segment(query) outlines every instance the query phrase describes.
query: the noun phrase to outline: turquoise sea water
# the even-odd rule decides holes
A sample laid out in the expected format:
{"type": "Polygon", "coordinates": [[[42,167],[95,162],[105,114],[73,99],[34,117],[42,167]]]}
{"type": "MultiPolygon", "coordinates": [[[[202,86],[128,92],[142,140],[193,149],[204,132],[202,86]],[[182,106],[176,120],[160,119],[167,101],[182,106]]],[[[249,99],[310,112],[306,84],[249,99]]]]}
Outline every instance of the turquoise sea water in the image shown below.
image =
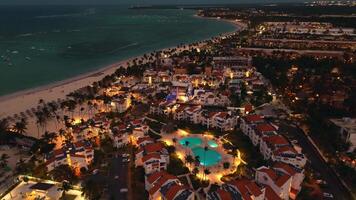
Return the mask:
{"type": "Polygon", "coordinates": [[[91,71],[112,63],[158,49],[201,40],[226,32],[233,31],[235,27],[225,22],[194,17],[195,11],[191,10],[131,10],[125,7],[111,7],[63,6],[20,6],[8,7],[1,6],[0,11],[0,95],[8,94],[18,91],[44,85],[69,78],[87,72],[91,71]]]}

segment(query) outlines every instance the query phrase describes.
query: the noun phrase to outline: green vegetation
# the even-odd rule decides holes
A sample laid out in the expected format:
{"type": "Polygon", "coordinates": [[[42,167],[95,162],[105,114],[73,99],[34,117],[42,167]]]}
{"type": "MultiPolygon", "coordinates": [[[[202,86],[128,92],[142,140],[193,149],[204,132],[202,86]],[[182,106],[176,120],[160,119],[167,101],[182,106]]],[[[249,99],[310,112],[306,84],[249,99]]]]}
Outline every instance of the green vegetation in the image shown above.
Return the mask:
{"type": "Polygon", "coordinates": [[[197,176],[193,175],[188,176],[190,177],[191,182],[194,189],[194,190],[198,190],[196,189],[203,187],[208,187],[209,183],[209,180],[204,181],[200,179],[197,176]]]}
{"type": "Polygon", "coordinates": [[[178,175],[189,173],[189,170],[184,164],[178,157],[175,153],[171,154],[170,155],[170,161],[167,167],[167,172],[169,173],[177,176],[178,175]]]}
{"type": "Polygon", "coordinates": [[[249,138],[246,136],[240,131],[236,131],[226,136],[228,140],[233,143],[234,147],[229,147],[234,151],[232,152],[237,152],[234,150],[238,149],[241,153],[241,156],[243,160],[244,160],[248,163],[247,165],[251,168],[256,168],[261,166],[265,164],[265,161],[259,151],[258,148],[254,147],[249,138]]]}

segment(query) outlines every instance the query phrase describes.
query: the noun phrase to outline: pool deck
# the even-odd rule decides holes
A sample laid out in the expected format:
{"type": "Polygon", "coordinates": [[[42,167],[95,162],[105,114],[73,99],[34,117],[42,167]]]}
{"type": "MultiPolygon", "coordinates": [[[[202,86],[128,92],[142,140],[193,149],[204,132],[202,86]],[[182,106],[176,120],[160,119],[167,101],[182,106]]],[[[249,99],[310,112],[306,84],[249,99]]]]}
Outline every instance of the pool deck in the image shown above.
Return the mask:
{"type": "MultiPolygon", "coordinates": [[[[203,134],[191,134],[183,130],[179,129],[177,131],[171,134],[166,134],[161,136],[163,137],[160,139],[168,145],[173,145],[176,149],[176,153],[181,160],[185,163],[185,156],[187,152],[191,155],[194,155],[192,151],[189,147],[185,147],[179,143],[179,140],[189,137],[194,137],[201,138],[203,142],[202,143],[201,147],[210,146],[206,143],[210,140],[214,140],[218,145],[218,147],[214,148],[209,147],[209,148],[218,152],[221,156],[221,161],[216,165],[204,167],[204,166],[199,167],[199,172],[197,177],[203,179],[204,175],[203,172],[205,168],[212,172],[208,175],[206,175],[206,180],[209,180],[211,184],[213,183],[220,184],[224,183],[220,180],[222,176],[233,173],[241,162],[228,153],[223,147],[223,142],[217,139],[213,135],[203,134]],[[229,169],[224,169],[223,163],[228,162],[230,163],[229,169]],[[177,141],[174,144],[174,138],[177,141]]],[[[194,166],[190,166],[189,164],[185,164],[191,172],[194,168],[194,166]]]]}

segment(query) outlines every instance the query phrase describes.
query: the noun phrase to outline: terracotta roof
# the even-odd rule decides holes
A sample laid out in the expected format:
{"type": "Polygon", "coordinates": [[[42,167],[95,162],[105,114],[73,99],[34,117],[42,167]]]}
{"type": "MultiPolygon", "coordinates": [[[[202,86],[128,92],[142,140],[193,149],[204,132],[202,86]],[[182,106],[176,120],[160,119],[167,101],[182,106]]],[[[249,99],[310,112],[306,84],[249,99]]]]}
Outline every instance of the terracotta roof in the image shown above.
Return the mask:
{"type": "Polygon", "coordinates": [[[278,162],[274,164],[273,167],[275,169],[281,169],[286,173],[291,176],[295,175],[297,172],[293,167],[285,163],[282,162],[278,162]]]}
{"type": "Polygon", "coordinates": [[[138,119],[135,120],[130,123],[133,125],[140,125],[142,122],[142,120],[138,119]]]}
{"type": "Polygon", "coordinates": [[[256,197],[261,195],[262,193],[261,189],[258,187],[256,183],[250,180],[246,179],[240,179],[232,182],[233,185],[238,189],[240,193],[244,200],[245,199],[251,199],[251,195],[252,196],[256,197]]]}
{"type": "Polygon", "coordinates": [[[224,119],[228,116],[228,113],[226,112],[220,112],[219,114],[214,117],[218,117],[224,119]]]}
{"type": "Polygon", "coordinates": [[[164,144],[160,142],[156,142],[158,143],[153,143],[145,145],[143,148],[146,153],[152,153],[162,151],[160,150],[164,149],[164,144]]]}
{"type": "Polygon", "coordinates": [[[256,127],[257,130],[261,132],[269,132],[276,131],[275,126],[274,128],[271,124],[265,123],[261,124],[258,124],[256,127]]]}
{"type": "Polygon", "coordinates": [[[251,104],[247,104],[244,106],[245,112],[251,112],[253,110],[253,106],[251,104]]]}
{"type": "Polygon", "coordinates": [[[292,152],[293,154],[297,154],[296,150],[290,146],[282,146],[284,147],[280,147],[272,153],[275,155],[279,155],[286,152],[292,152]]]}
{"type": "Polygon", "coordinates": [[[297,195],[299,192],[299,190],[292,188],[291,187],[290,193],[295,194],[293,195],[297,195]]]}
{"type": "Polygon", "coordinates": [[[167,200],[173,200],[176,195],[181,191],[187,189],[186,187],[179,185],[175,184],[177,185],[170,186],[170,187],[165,195],[167,200]]]}
{"type": "Polygon", "coordinates": [[[215,192],[219,195],[220,199],[221,200],[232,200],[231,194],[228,192],[224,190],[220,189],[219,189],[215,192]]]}
{"type": "Polygon", "coordinates": [[[147,181],[151,184],[155,182],[156,181],[165,174],[167,174],[167,172],[163,171],[158,171],[160,172],[155,172],[151,174],[147,177],[147,181]]]}
{"type": "Polygon", "coordinates": [[[260,115],[249,115],[245,117],[246,121],[248,121],[250,123],[261,121],[262,121],[262,116],[260,115]]]}
{"type": "Polygon", "coordinates": [[[261,168],[263,169],[259,169],[258,171],[266,173],[270,178],[271,179],[273,180],[275,184],[279,187],[283,186],[283,185],[292,177],[286,174],[281,175],[281,176],[276,173],[273,169],[267,168],[261,168]]]}
{"type": "Polygon", "coordinates": [[[266,185],[265,186],[266,190],[265,191],[265,199],[268,200],[282,200],[274,191],[270,186],[266,185]]]}
{"type": "Polygon", "coordinates": [[[177,179],[178,178],[174,176],[167,173],[166,173],[162,175],[153,187],[149,190],[149,194],[152,195],[156,193],[166,182],[173,179],[177,179]]]}
{"type": "Polygon", "coordinates": [[[275,181],[276,185],[280,187],[284,185],[284,184],[292,177],[286,174],[285,174],[281,176],[275,181]]]}
{"type": "Polygon", "coordinates": [[[155,159],[160,159],[161,158],[160,154],[156,153],[151,153],[153,154],[149,154],[142,157],[142,161],[143,163],[149,160],[154,158],[155,159]]]}
{"type": "Polygon", "coordinates": [[[211,118],[217,114],[217,112],[210,112],[208,116],[210,118],[211,118]]]}
{"type": "Polygon", "coordinates": [[[140,144],[146,141],[153,142],[155,141],[151,138],[147,136],[148,137],[142,137],[138,139],[137,144],[140,144]]]}
{"type": "Polygon", "coordinates": [[[290,144],[288,142],[283,136],[279,135],[272,135],[274,136],[265,137],[262,139],[268,143],[275,145],[286,145],[290,144]]]}
{"type": "Polygon", "coordinates": [[[278,177],[274,170],[273,170],[269,168],[261,168],[263,169],[258,169],[258,171],[265,173],[273,180],[277,179],[278,177]]]}

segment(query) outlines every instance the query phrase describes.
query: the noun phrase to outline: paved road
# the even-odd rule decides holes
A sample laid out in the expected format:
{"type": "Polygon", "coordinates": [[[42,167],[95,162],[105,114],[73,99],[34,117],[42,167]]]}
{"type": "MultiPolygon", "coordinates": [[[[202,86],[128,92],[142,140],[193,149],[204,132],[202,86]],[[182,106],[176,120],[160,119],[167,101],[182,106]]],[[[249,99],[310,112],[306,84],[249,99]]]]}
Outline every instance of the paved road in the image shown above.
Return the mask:
{"type": "Polygon", "coordinates": [[[121,155],[117,155],[112,158],[109,170],[108,177],[108,190],[110,198],[110,200],[126,200],[127,198],[127,193],[120,193],[120,189],[124,188],[128,188],[127,187],[128,166],[127,163],[123,163],[121,155]],[[115,175],[116,176],[120,177],[117,179],[115,179],[115,175]]]}
{"type": "Polygon", "coordinates": [[[327,181],[329,187],[328,190],[333,194],[335,199],[342,200],[353,199],[347,189],[343,186],[341,182],[333,171],[329,166],[322,158],[315,147],[313,146],[304,134],[301,129],[290,126],[287,124],[282,122],[280,125],[280,132],[287,132],[292,135],[298,140],[299,144],[303,149],[303,151],[307,156],[313,169],[320,174],[323,180],[327,181]]]}

